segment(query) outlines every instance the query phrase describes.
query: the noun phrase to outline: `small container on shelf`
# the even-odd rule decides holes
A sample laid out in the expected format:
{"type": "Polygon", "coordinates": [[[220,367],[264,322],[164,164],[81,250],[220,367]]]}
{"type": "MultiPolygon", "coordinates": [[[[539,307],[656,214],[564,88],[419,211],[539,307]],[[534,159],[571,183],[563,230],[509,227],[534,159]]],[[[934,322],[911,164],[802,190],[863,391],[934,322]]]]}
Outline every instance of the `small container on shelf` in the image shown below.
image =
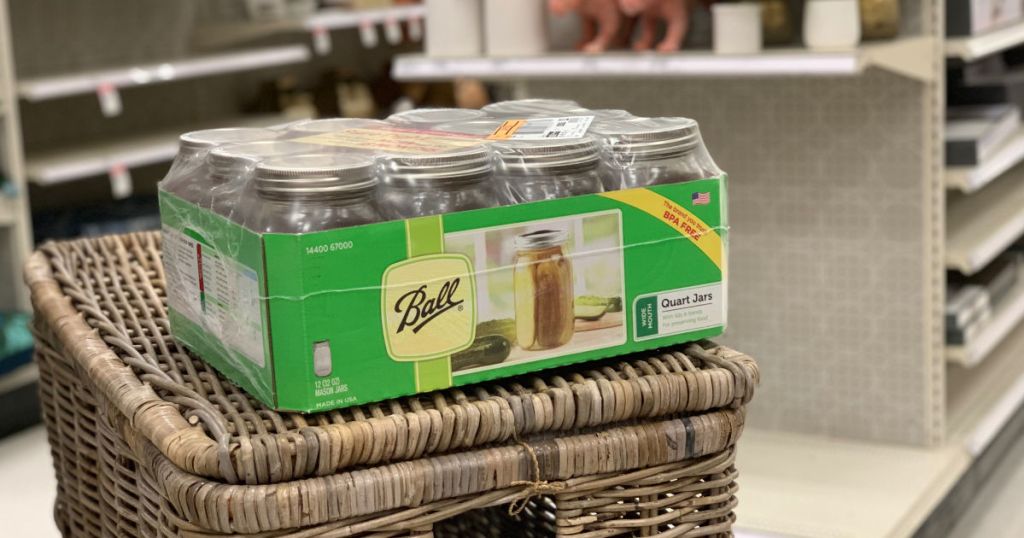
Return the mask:
{"type": "Polygon", "coordinates": [[[899,34],[901,19],[900,0],[859,0],[862,34],[863,39],[887,39],[895,37],[899,34]]]}
{"type": "Polygon", "coordinates": [[[714,52],[721,54],[753,54],[758,52],[763,48],[762,27],[762,4],[754,2],[741,2],[737,3],[717,3],[712,5],[713,45],[714,52]]]}
{"type": "Polygon", "coordinates": [[[483,51],[482,16],[482,0],[425,0],[426,11],[426,29],[425,50],[427,55],[433,57],[465,57],[480,56],[483,51]]]}
{"type": "Polygon", "coordinates": [[[487,56],[528,56],[542,54],[548,50],[546,7],[546,0],[484,0],[484,21],[483,25],[484,41],[484,50],[487,56]]]}
{"type": "Polygon", "coordinates": [[[845,50],[855,48],[861,40],[860,6],[858,0],[810,0],[806,3],[804,15],[804,41],[806,46],[813,50],[845,50]]]}

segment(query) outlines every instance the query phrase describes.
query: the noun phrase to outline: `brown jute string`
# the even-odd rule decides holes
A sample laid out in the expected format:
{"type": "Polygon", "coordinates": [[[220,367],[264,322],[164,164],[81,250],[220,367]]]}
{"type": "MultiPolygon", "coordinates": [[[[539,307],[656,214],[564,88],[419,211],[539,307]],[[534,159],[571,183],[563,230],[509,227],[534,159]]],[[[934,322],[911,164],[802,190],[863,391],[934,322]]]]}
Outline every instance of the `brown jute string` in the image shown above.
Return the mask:
{"type": "Polygon", "coordinates": [[[557,493],[565,489],[566,485],[561,482],[552,483],[541,479],[541,474],[538,457],[533,447],[518,438],[518,435],[513,434],[513,439],[529,454],[532,465],[532,480],[526,481],[512,481],[511,487],[526,486],[521,497],[514,500],[509,504],[508,511],[509,516],[515,517],[521,514],[533,498],[546,494],[557,493]]]}

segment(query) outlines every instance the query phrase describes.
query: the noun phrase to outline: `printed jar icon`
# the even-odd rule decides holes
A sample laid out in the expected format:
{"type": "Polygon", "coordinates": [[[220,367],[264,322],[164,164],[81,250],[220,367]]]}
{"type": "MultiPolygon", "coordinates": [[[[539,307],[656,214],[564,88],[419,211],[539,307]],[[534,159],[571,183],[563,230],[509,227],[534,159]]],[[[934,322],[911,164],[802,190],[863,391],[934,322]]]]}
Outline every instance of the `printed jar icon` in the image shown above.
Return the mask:
{"type": "Polygon", "coordinates": [[[514,278],[517,343],[523,350],[539,350],[555,348],[566,344],[572,339],[574,332],[574,293],[572,264],[565,251],[568,236],[567,232],[558,230],[539,230],[517,236],[514,241],[516,251],[514,278]]]}

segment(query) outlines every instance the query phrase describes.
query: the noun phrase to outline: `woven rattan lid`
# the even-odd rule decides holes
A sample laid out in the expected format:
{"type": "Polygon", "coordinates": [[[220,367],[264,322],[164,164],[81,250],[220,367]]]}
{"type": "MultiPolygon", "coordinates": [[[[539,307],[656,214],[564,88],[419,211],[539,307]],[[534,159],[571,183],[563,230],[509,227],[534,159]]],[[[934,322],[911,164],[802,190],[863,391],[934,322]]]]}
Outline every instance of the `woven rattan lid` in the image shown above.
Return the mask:
{"type": "Polygon", "coordinates": [[[35,322],[46,348],[36,348],[46,360],[59,359],[75,383],[93,390],[88,399],[96,409],[121,416],[126,429],[151,444],[180,471],[225,483],[269,484],[312,477],[324,477],[343,470],[495,446],[521,452],[515,440],[600,426],[666,419],[740,407],[752,398],[759,376],[755,362],[743,354],[707,342],[672,347],[591,362],[491,382],[310,415],[269,409],[188,351],[169,334],[159,232],[46,244],[32,259],[25,273],[37,308],[35,322]]]}

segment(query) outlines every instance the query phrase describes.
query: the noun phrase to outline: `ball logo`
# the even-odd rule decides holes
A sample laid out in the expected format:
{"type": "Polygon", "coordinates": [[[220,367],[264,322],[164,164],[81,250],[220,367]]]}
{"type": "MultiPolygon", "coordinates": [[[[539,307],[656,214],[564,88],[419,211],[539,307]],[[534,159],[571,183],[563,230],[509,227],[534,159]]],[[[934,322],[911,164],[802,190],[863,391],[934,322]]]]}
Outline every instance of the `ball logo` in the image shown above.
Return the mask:
{"type": "Polygon", "coordinates": [[[385,271],[382,281],[382,311],[387,352],[395,361],[414,361],[427,360],[455,353],[470,346],[475,338],[476,317],[475,283],[470,260],[463,255],[439,254],[412,258],[393,265],[385,271]]]}
{"type": "Polygon", "coordinates": [[[413,333],[418,333],[422,328],[442,314],[453,308],[461,307],[465,301],[453,299],[461,282],[459,277],[444,283],[440,288],[436,297],[428,298],[427,288],[426,284],[399,297],[394,307],[396,313],[402,314],[402,318],[396,333],[400,333],[411,326],[413,333]]]}

